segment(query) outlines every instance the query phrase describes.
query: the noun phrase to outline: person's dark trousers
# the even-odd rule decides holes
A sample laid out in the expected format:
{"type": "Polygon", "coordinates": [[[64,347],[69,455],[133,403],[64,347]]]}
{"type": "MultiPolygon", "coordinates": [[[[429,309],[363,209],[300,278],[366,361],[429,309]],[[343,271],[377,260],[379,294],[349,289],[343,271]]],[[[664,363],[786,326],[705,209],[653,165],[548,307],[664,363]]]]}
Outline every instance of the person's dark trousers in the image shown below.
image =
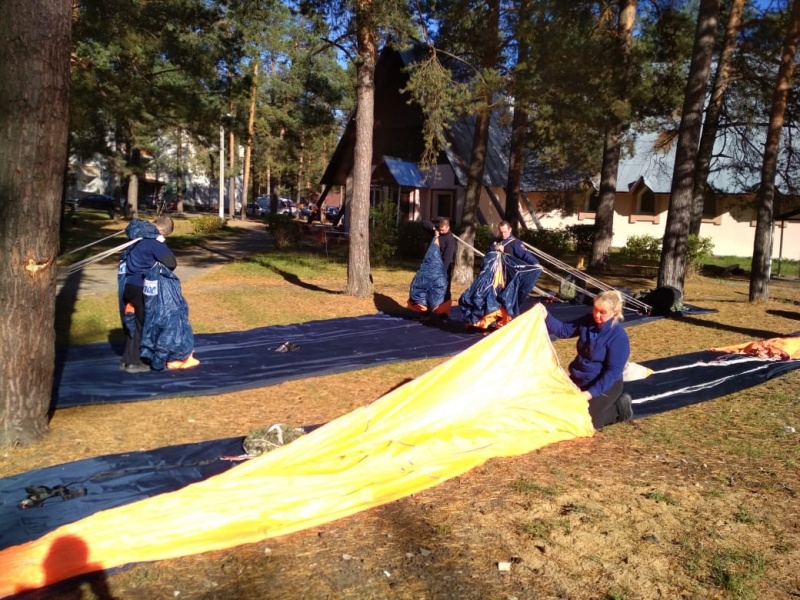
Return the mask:
{"type": "Polygon", "coordinates": [[[619,380],[613,384],[611,388],[602,395],[592,398],[589,404],[589,411],[594,428],[598,430],[607,425],[615,423],[620,419],[620,415],[617,400],[623,391],[623,380],[619,380]]]}
{"type": "Polygon", "coordinates": [[[123,305],[132,304],[135,312],[135,321],[136,325],[133,337],[126,331],[127,336],[125,348],[122,360],[125,365],[137,365],[142,363],[140,352],[141,339],[144,321],[144,303],[143,288],[136,285],[126,284],[123,293],[123,305]]]}

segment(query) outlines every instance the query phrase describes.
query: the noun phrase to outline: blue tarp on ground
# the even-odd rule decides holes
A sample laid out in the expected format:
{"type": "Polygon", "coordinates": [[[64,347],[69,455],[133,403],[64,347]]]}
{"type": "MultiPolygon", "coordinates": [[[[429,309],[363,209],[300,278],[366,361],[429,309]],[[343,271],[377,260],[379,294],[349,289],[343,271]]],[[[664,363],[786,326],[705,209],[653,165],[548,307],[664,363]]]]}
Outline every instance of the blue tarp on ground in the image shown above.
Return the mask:
{"type": "MultiPolygon", "coordinates": [[[[194,335],[195,353],[201,364],[193,369],[139,373],[128,373],[119,369],[122,346],[116,347],[107,342],[61,349],[57,355],[53,394],[51,407],[57,409],[82,405],[138,401],[169,397],[213,395],[263,387],[290,380],[339,373],[386,363],[455,355],[482,338],[480,333],[465,333],[464,323],[457,318],[458,309],[452,311],[450,323],[442,325],[417,321],[417,313],[406,311],[397,315],[380,314],[309,322],[295,325],[263,327],[247,331],[194,335]],[[297,345],[297,351],[276,352],[286,342],[297,345]]],[[[588,305],[552,304],[547,308],[561,320],[570,320],[589,313],[588,305]]],[[[648,317],[626,310],[625,327],[647,322],[661,317],[648,317]]]]}

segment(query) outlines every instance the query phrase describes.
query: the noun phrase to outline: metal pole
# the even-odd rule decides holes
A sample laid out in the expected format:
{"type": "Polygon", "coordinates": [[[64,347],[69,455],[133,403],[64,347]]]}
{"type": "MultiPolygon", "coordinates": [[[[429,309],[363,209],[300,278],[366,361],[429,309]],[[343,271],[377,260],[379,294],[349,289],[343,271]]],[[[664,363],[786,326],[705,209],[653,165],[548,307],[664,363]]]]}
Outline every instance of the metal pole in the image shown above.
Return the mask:
{"type": "Polygon", "coordinates": [[[220,124],[220,146],[219,169],[219,188],[218,211],[219,220],[224,220],[224,170],[225,166],[224,147],[224,128],[223,124],[220,124]]]}

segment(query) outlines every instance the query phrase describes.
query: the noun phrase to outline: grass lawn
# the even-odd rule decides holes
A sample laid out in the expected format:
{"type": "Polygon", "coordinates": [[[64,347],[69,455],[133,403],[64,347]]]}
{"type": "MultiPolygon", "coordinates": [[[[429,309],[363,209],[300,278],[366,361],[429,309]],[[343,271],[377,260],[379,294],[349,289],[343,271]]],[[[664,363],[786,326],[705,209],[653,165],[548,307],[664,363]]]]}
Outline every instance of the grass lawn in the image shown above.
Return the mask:
{"type": "MultiPolygon", "coordinates": [[[[112,598],[227,598],[400,599],[444,598],[509,599],[796,598],[800,585],[800,475],[800,372],[796,371],[757,387],[702,404],[607,428],[592,438],[560,443],[518,458],[494,460],[465,475],[408,498],[313,529],[234,549],[141,565],[110,575],[103,582],[112,598]],[[499,571],[498,562],[511,562],[510,572],[499,571]]],[[[261,389],[214,396],[66,409],[55,412],[48,437],[35,447],[3,449],[0,477],[87,457],[246,434],[270,423],[310,424],[328,421],[367,403],[441,362],[437,359],[381,366],[344,374],[293,381],[261,389]]],[[[195,332],[215,332],[370,313],[405,303],[415,266],[373,268],[374,297],[358,299],[345,296],[346,266],[340,258],[293,250],[263,253],[213,271],[183,285],[195,332]]],[[[747,303],[748,280],[736,277],[712,278],[696,275],[687,280],[685,301],[720,312],[687,319],[666,319],[630,328],[632,360],[640,361],[800,331],[800,286],[773,283],[769,302],[747,303]]],[[[117,325],[114,293],[79,300],[61,338],[83,343],[104,340],[117,325]]],[[[621,273],[608,281],[635,290],[655,287],[653,278],[621,273]]],[[[50,598],[96,597],[97,581],[80,583],[50,598]]],[[[554,344],[563,365],[573,357],[575,341],[563,340],[554,344]]]]}

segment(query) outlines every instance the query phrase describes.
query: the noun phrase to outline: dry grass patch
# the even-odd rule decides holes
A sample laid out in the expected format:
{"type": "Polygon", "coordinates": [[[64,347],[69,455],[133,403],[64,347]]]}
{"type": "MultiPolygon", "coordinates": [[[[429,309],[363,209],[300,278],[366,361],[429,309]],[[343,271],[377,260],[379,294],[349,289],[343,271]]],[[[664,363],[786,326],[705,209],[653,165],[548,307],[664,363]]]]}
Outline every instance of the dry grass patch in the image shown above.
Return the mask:
{"type": "MultiPolygon", "coordinates": [[[[494,460],[462,476],[410,497],[318,528],[239,548],[132,567],[109,577],[105,583],[114,598],[242,598],[275,597],[326,599],[513,598],[627,599],[678,598],[796,598],[800,583],[800,518],[798,509],[800,442],[785,426],[800,428],[800,374],[795,372],[737,394],[604,430],[590,439],[567,441],[517,458],[494,460]],[[498,571],[498,562],[511,562],[511,572],[498,571]]],[[[425,372],[440,361],[426,359],[223,395],[60,410],[53,416],[50,435],[34,448],[5,448],[2,476],[86,457],[240,435],[269,423],[311,424],[325,422],[372,401],[404,381],[425,372]]],[[[183,286],[197,331],[217,331],[369,313],[405,302],[411,271],[375,271],[375,298],[357,300],[343,295],[345,278],[342,266],[298,272],[266,255],[218,270],[183,286]]],[[[693,277],[687,285],[687,302],[720,310],[715,314],[658,321],[629,328],[634,360],[640,361],[800,331],[798,287],[773,285],[771,302],[747,303],[747,282],[693,277]]],[[[566,340],[555,344],[564,365],[574,353],[574,342],[566,340]]],[[[76,597],[74,589],[51,598],[76,597]]]]}

